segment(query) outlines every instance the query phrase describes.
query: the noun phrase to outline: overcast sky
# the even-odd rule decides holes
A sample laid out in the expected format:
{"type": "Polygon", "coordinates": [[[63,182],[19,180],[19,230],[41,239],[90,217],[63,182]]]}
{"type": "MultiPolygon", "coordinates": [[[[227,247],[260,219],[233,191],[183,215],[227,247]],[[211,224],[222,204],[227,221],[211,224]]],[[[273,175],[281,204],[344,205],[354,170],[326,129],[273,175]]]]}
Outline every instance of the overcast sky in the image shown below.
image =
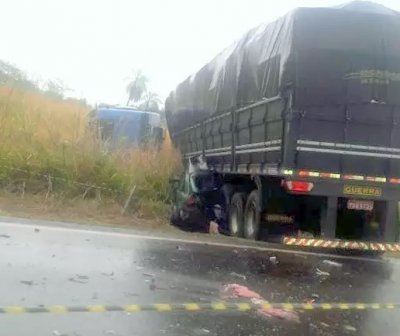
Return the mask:
{"type": "MultiPolygon", "coordinates": [[[[0,23],[0,59],[11,62],[36,77],[61,79],[76,91],[76,95],[87,98],[91,102],[124,103],[126,99],[125,87],[127,78],[136,68],[141,68],[148,77],[150,89],[158,93],[164,99],[174,87],[202,66],[249,29],[261,23],[272,21],[295,7],[304,6],[330,6],[344,3],[340,0],[244,0],[103,0],[1,0],[2,13],[0,23]]],[[[375,1],[400,11],[400,0],[381,0],[375,1]]]]}

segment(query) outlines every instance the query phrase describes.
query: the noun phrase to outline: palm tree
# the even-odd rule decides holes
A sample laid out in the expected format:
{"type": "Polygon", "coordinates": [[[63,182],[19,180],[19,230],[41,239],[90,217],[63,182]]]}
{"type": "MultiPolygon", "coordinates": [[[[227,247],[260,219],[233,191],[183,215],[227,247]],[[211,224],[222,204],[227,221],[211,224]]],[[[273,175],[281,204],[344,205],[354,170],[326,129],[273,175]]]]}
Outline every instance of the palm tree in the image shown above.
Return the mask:
{"type": "Polygon", "coordinates": [[[147,90],[147,81],[148,81],[147,77],[143,75],[141,70],[137,70],[134,75],[133,77],[128,84],[126,88],[128,95],[127,106],[131,101],[136,102],[140,101],[147,90]]]}
{"type": "Polygon", "coordinates": [[[146,111],[158,112],[159,110],[159,105],[163,103],[162,102],[158,94],[155,93],[150,91],[146,91],[144,95],[141,103],[138,107],[138,109],[146,111]]]}

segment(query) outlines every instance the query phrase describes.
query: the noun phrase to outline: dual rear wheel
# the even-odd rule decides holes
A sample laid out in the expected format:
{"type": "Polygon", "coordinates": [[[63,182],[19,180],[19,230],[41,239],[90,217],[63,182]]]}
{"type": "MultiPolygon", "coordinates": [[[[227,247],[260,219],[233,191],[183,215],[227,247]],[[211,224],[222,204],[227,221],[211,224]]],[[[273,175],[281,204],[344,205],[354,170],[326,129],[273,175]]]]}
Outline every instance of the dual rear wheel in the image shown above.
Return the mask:
{"type": "Polygon", "coordinates": [[[243,237],[249,239],[257,239],[260,231],[260,198],[258,190],[254,190],[249,194],[238,192],[234,193],[231,199],[229,210],[229,227],[231,235],[237,237],[243,237]]]}

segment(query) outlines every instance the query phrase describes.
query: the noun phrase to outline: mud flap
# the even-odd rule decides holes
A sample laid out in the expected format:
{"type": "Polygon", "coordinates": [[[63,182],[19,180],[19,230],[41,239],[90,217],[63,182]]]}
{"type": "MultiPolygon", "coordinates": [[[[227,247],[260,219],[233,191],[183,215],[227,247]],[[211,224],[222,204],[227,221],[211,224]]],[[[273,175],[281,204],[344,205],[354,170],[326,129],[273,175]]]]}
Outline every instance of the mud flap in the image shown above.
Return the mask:
{"type": "Polygon", "coordinates": [[[336,237],[337,210],[338,202],[338,197],[328,196],[326,206],[322,208],[321,213],[320,228],[321,226],[321,238],[327,238],[332,239],[336,237]]]}
{"type": "Polygon", "coordinates": [[[398,228],[397,230],[398,222],[398,205],[396,201],[387,201],[385,205],[385,210],[382,217],[381,224],[381,234],[384,242],[396,242],[398,237],[398,228]]]}

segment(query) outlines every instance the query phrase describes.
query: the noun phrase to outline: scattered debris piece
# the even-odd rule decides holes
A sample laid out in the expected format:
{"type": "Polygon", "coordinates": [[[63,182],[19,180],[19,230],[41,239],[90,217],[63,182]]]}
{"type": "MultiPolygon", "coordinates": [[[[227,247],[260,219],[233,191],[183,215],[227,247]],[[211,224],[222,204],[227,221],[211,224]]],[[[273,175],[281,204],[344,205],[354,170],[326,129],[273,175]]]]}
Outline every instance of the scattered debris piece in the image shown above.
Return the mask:
{"type": "Polygon", "coordinates": [[[54,253],[51,257],[53,258],[57,256],[55,255],[54,253]]]}
{"type": "Polygon", "coordinates": [[[0,238],[10,238],[10,235],[6,234],[0,234],[0,238]]]}
{"type": "Polygon", "coordinates": [[[328,328],[331,326],[329,324],[322,322],[320,322],[320,325],[324,327],[328,328]]]}
{"type": "Polygon", "coordinates": [[[210,332],[210,330],[203,328],[200,330],[204,333],[209,334],[210,332]]]}
{"type": "Polygon", "coordinates": [[[19,282],[25,285],[30,286],[34,285],[34,283],[31,279],[30,281],[23,280],[19,282]]]}
{"type": "Polygon", "coordinates": [[[114,274],[113,270],[111,273],[101,272],[102,275],[107,276],[113,276],[114,274]]]}
{"type": "Polygon", "coordinates": [[[150,287],[149,285],[150,290],[154,291],[156,288],[155,280],[153,277],[151,280],[150,287]]]}
{"type": "Polygon", "coordinates": [[[143,273],[143,276],[151,277],[155,277],[155,275],[150,273],[143,273]]]}
{"type": "Polygon", "coordinates": [[[223,292],[227,297],[232,298],[244,298],[253,299],[253,298],[257,299],[261,299],[261,296],[257,293],[249,289],[248,287],[237,284],[229,284],[225,286],[224,285],[223,292]]]}
{"type": "Polygon", "coordinates": [[[312,293],[311,298],[310,298],[305,301],[309,304],[312,304],[317,302],[318,300],[319,302],[319,295],[317,294],[313,294],[312,293]]]}
{"type": "Polygon", "coordinates": [[[84,284],[88,283],[88,281],[84,281],[79,279],[74,278],[70,278],[67,280],[73,282],[77,283],[84,284]]]}
{"type": "Polygon", "coordinates": [[[350,325],[345,325],[344,328],[346,331],[356,332],[357,330],[356,328],[350,325]]]}
{"type": "Polygon", "coordinates": [[[96,292],[94,292],[91,298],[93,300],[97,300],[98,298],[98,296],[96,292]]]}
{"type": "Polygon", "coordinates": [[[84,275],[82,275],[76,274],[76,278],[82,280],[87,280],[90,278],[88,276],[84,275]]]}
{"type": "Polygon", "coordinates": [[[330,276],[330,273],[323,271],[322,271],[318,268],[316,268],[316,274],[319,276],[323,276],[327,277],[330,276]]]}
{"type": "Polygon", "coordinates": [[[333,261],[325,259],[324,261],[323,259],[323,263],[330,266],[341,268],[344,265],[338,262],[333,261]]]}
{"type": "Polygon", "coordinates": [[[280,262],[278,261],[276,256],[273,256],[269,258],[269,260],[272,264],[276,265],[280,262]]]}
{"type": "MultiPolygon", "coordinates": [[[[260,308],[257,312],[263,316],[268,318],[273,317],[281,319],[283,319],[295,322],[300,322],[299,315],[295,312],[277,308],[271,308],[267,309],[263,308],[260,308]]],[[[267,301],[255,299],[251,299],[252,303],[263,305],[261,304],[267,303],[267,301]]]]}
{"type": "Polygon", "coordinates": [[[264,301],[260,294],[256,292],[249,289],[248,287],[236,284],[226,284],[223,289],[223,294],[224,298],[234,298],[232,299],[243,298],[249,299],[253,304],[260,305],[260,307],[257,311],[261,316],[270,318],[271,317],[283,319],[295,322],[300,322],[299,316],[296,312],[283,309],[274,308],[266,309],[261,306],[269,301],[264,301]]]}
{"type": "Polygon", "coordinates": [[[235,272],[231,272],[230,274],[231,276],[239,278],[245,280],[247,279],[246,276],[235,272]]]}
{"type": "Polygon", "coordinates": [[[36,228],[35,227],[34,232],[38,233],[36,232],[40,232],[40,229],[36,228]]]}

